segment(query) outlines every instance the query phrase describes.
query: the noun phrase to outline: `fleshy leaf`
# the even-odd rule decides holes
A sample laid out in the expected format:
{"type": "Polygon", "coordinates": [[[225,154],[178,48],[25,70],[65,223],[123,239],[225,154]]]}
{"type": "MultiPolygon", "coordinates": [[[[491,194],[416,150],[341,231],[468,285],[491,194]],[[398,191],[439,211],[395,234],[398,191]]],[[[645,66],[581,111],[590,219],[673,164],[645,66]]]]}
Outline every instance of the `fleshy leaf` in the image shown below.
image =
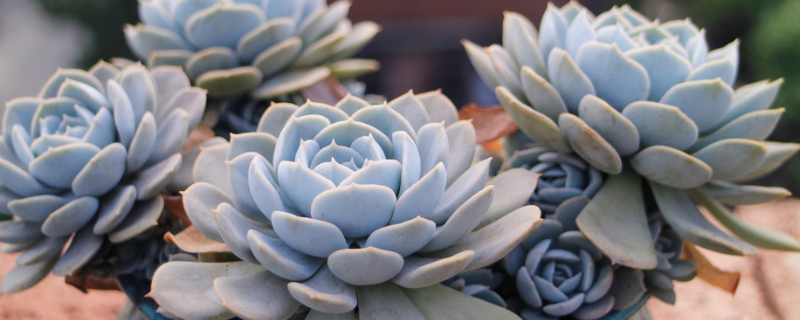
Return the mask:
{"type": "Polygon", "coordinates": [[[650,184],[660,211],[665,219],[680,236],[693,243],[711,250],[727,254],[737,255],[754,254],[757,250],[747,243],[723,232],[708,221],[696,207],[689,197],[683,191],[667,187],[651,181],[650,184]]]}
{"type": "Polygon", "coordinates": [[[87,226],[76,234],[71,241],[69,247],[55,265],[53,269],[53,274],[57,276],[65,276],[73,274],[79,269],[88,263],[100,249],[104,241],[103,237],[94,234],[91,227],[87,226]]]}
{"type": "Polygon", "coordinates": [[[304,283],[293,282],[288,284],[289,293],[302,304],[318,311],[335,314],[339,314],[351,311],[355,308],[357,303],[356,292],[354,287],[339,280],[327,267],[323,267],[314,276],[304,283]]]}
{"type": "Polygon", "coordinates": [[[669,105],[648,101],[638,101],[630,104],[622,111],[622,115],[632,123],[638,131],[642,148],[645,148],[656,145],[663,145],[680,150],[684,150],[690,147],[698,138],[698,130],[694,122],[677,108],[669,105]]]}
{"type": "Polygon", "coordinates": [[[357,238],[366,236],[379,228],[388,224],[392,216],[396,200],[394,192],[385,186],[352,184],[347,186],[342,186],[324,191],[314,198],[310,208],[310,216],[316,219],[330,222],[338,227],[347,238],[357,238]]]}
{"type": "Polygon", "coordinates": [[[211,184],[204,182],[197,182],[189,187],[187,190],[182,193],[184,207],[188,216],[192,223],[202,234],[211,239],[218,242],[223,242],[216,225],[216,218],[213,212],[221,202],[233,203],[230,197],[223,191],[211,184]]]}
{"type": "Polygon", "coordinates": [[[559,127],[563,133],[571,148],[590,164],[594,167],[606,173],[616,174],[622,171],[622,161],[619,154],[614,147],[578,117],[572,114],[564,113],[559,118],[559,127]]]}
{"type": "Polygon", "coordinates": [[[742,139],[725,139],[711,144],[691,155],[709,165],[712,169],[712,179],[730,180],[740,177],[756,169],[766,158],[768,150],[765,145],[757,141],[742,139]]]}
{"type": "Polygon", "coordinates": [[[395,252],[380,249],[373,247],[365,247],[367,248],[347,249],[339,250],[331,254],[328,258],[327,265],[336,277],[347,283],[359,286],[373,285],[385,282],[397,275],[403,266],[404,262],[402,256],[395,252]]]}
{"type": "Polygon", "coordinates": [[[691,195],[729,230],[741,238],[749,243],[759,247],[775,250],[788,251],[800,251],[800,243],[789,234],[776,230],[767,228],[752,224],[747,223],[736,216],[725,207],[713,199],[708,197],[700,192],[689,191],[691,195]]]}
{"type": "Polygon", "coordinates": [[[733,90],[726,84],[719,79],[713,80],[700,80],[680,83],[669,89],[664,95],[659,102],[677,107],[685,114],[694,121],[701,133],[710,129],[720,121],[731,106],[731,102],[733,98],[733,90]]]}
{"type": "Polygon", "coordinates": [[[275,231],[281,239],[294,249],[308,255],[321,258],[325,258],[335,251],[348,248],[348,245],[342,232],[333,224],[325,221],[303,217],[299,217],[291,214],[279,211],[275,211],[272,215],[272,220],[275,231]]]}
{"type": "Polygon", "coordinates": [[[554,150],[561,152],[571,152],[570,148],[556,123],[545,115],[522,103],[506,89],[502,87],[498,87],[495,92],[498,99],[503,107],[520,129],[525,135],[554,150]]]}
{"type": "Polygon", "coordinates": [[[656,267],[657,263],[656,251],[653,245],[646,214],[640,179],[633,171],[628,169],[617,175],[610,175],[594,197],[589,202],[579,215],[576,221],[579,228],[604,254],[610,258],[613,264],[618,264],[637,269],[651,269],[656,267]]]}
{"type": "Polygon", "coordinates": [[[290,297],[287,287],[288,281],[265,270],[260,272],[238,276],[232,275],[221,277],[213,280],[213,288],[223,307],[241,317],[248,319],[285,319],[291,316],[299,307],[299,303],[294,299],[290,297]]]}
{"type": "Polygon", "coordinates": [[[580,68],[592,82],[595,87],[598,97],[606,101],[615,109],[620,110],[632,102],[640,100],[644,100],[649,96],[650,82],[646,69],[633,60],[625,56],[615,44],[610,45],[598,42],[588,42],[582,45],[577,55],[576,62],[580,68]]]}
{"type": "Polygon", "coordinates": [[[221,301],[215,292],[213,286],[215,279],[228,276],[243,276],[255,274],[264,270],[261,266],[244,262],[214,263],[179,262],[169,262],[158,268],[153,276],[151,292],[149,294],[159,305],[171,313],[182,318],[192,318],[215,319],[219,320],[232,318],[234,315],[223,306],[221,301]]]}
{"type": "Polygon", "coordinates": [[[140,201],[134,205],[131,211],[122,223],[113,231],[109,235],[109,240],[113,243],[117,243],[128,240],[142,233],[148,229],[158,225],[157,221],[161,215],[164,205],[164,197],[157,197],[144,201],[140,201]]]}
{"type": "Polygon", "coordinates": [[[603,100],[592,95],[586,95],[580,100],[579,111],[579,116],[587,125],[593,129],[604,139],[622,156],[627,156],[632,154],[639,150],[640,139],[638,131],[634,124],[619,112],[613,108],[603,100]]]}
{"type": "Polygon", "coordinates": [[[704,162],[681,151],[673,148],[661,145],[657,145],[646,148],[633,157],[630,161],[630,163],[637,173],[648,179],[671,187],[685,189],[696,187],[710,180],[712,175],[712,168],[704,162]]]}
{"type": "Polygon", "coordinates": [[[395,319],[418,320],[424,320],[429,319],[422,314],[418,308],[398,286],[391,282],[384,283],[372,286],[356,286],[356,292],[358,297],[359,319],[395,319]]]}
{"type": "Polygon", "coordinates": [[[290,93],[304,89],[324,79],[330,75],[330,69],[323,67],[316,67],[318,68],[294,70],[280,74],[266,81],[258,88],[250,94],[255,99],[264,100],[281,95],[290,93]]]}
{"type": "Polygon", "coordinates": [[[325,259],[318,258],[306,255],[293,249],[280,239],[269,237],[255,230],[252,230],[248,232],[248,242],[253,253],[257,260],[267,269],[285,279],[295,281],[301,281],[309,278],[325,263],[325,259]]]}
{"type": "Polygon", "coordinates": [[[773,201],[782,198],[790,196],[792,192],[780,187],[768,187],[752,185],[739,185],[725,181],[719,180],[713,180],[695,189],[698,191],[725,204],[738,206],[739,205],[753,205],[773,201]]]}
{"type": "Polygon", "coordinates": [[[47,276],[52,269],[57,260],[58,259],[53,259],[41,262],[34,264],[21,266],[17,266],[6,273],[2,282],[2,294],[9,294],[22,291],[31,287],[38,283],[47,276]]]}
{"type": "Polygon", "coordinates": [[[99,204],[97,199],[92,197],[81,197],[71,201],[53,212],[49,216],[42,225],[42,233],[52,237],[56,237],[68,235],[78,230],[94,217],[99,204]]]}
{"type": "Polygon", "coordinates": [[[401,288],[406,295],[423,314],[429,319],[444,319],[448,317],[458,319],[494,319],[501,320],[508,319],[510,320],[520,318],[512,312],[506,309],[476,298],[474,298],[441,285],[435,285],[424,288],[418,289],[409,289],[401,288]]]}
{"type": "Polygon", "coordinates": [[[486,186],[491,185],[495,186],[494,196],[491,205],[483,219],[477,227],[480,228],[489,224],[501,218],[512,211],[526,204],[535,190],[540,175],[531,171],[520,168],[515,168],[504,171],[487,181],[486,186]]]}
{"type": "Polygon", "coordinates": [[[402,270],[392,281],[405,288],[422,288],[434,285],[455,276],[467,267],[474,256],[474,251],[468,250],[455,254],[454,256],[437,259],[418,257],[413,256],[406,259],[402,270]]]}
{"type": "Polygon", "coordinates": [[[538,207],[529,205],[519,208],[490,224],[462,237],[452,246],[430,254],[434,257],[445,257],[452,256],[463,251],[471,250],[476,253],[466,270],[472,270],[489,265],[499,260],[511,251],[533,228],[540,219],[541,212],[538,207]]]}

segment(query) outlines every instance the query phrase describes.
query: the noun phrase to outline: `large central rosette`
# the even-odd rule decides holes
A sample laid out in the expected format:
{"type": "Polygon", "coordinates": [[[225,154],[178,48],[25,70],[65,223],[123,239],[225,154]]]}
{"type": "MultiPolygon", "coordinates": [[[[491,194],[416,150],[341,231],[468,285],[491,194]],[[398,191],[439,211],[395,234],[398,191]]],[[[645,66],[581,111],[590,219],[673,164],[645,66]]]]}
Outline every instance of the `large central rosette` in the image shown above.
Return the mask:
{"type": "Polygon", "coordinates": [[[391,282],[404,288],[427,288],[461,272],[486,266],[498,260],[513,248],[540,217],[538,208],[524,205],[535,189],[536,173],[515,168],[489,180],[489,159],[474,163],[475,131],[470,122],[458,121],[455,106],[438,91],[419,95],[410,93],[383,105],[373,105],[349,96],[334,106],[309,102],[300,107],[290,104],[271,105],[260,122],[258,132],[233,135],[229,144],[220,144],[202,150],[195,164],[194,175],[196,182],[184,194],[184,205],[193,224],[206,237],[226,244],[234,255],[259,272],[249,276],[222,271],[212,278],[211,263],[168,263],[156,272],[152,296],[167,310],[180,317],[195,317],[199,311],[174,302],[187,300],[188,292],[175,289],[189,269],[207,275],[222,303],[205,306],[210,313],[227,311],[246,318],[259,318],[251,313],[254,308],[278,318],[289,316],[301,303],[320,313],[351,313],[358,303],[360,312],[375,305],[362,306],[361,286],[379,285],[391,282]],[[240,288],[242,283],[272,280],[266,287],[240,288]],[[271,309],[257,304],[268,299],[287,302],[271,309]]]}

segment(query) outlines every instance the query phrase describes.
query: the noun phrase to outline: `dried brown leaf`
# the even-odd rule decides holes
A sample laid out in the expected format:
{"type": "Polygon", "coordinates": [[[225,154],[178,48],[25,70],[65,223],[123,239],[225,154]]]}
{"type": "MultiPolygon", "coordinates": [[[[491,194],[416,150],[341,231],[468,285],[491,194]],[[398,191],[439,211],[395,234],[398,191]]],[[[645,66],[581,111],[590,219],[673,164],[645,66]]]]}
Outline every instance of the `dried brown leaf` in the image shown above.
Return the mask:
{"type": "Polygon", "coordinates": [[[229,252],[230,250],[226,244],[212,240],[204,235],[194,226],[190,226],[176,235],[168,231],[164,236],[166,242],[177,246],[182,250],[191,253],[210,253],[229,252]]]}
{"type": "Polygon", "coordinates": [[[482,144],[489,143],[504,137],[518,129],[517,126],[501,106],[481,107],[474,103],[470,103],[459,111],[459,120],[471,120],[476,131],[477,143],[482,144]]]}
{"type": "Polygon", "coordinates": [[[330,76],[318,82],[311,86],[301,90],[301,95],[305,98],[315,102],[325,103],[331,105],[333,105],[346,96],[348,92],[341,84],[337,78],[333,76],[330,76]]]}
{"type": "Polygon", "coordinates": [[[688,259],[694,261],[697,266],[697,277],[712,285],[722,289],[732,294],[735,294],[740,278],[740,273],[722,270],[715,266],[692,244],[685,241],[684,246],[683,256],[688,259]]]}

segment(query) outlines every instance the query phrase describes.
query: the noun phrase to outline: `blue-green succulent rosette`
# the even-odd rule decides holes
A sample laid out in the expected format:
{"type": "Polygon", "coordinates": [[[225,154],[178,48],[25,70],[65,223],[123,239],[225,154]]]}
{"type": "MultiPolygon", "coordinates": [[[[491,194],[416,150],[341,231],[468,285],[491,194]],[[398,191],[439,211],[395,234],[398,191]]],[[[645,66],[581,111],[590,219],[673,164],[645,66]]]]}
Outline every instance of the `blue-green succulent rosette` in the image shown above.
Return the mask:
{"type": "Polygon", "coordinates": [[[595,16],[573,0],[561,8],[549,4],[538,31],[527,18],[507,11],[503,25],[503,43],[482,48],[465,40],[464,46],[480,77],[495,90],[501,104],[522,132],[541,146],[562,154],[574,152],[590,165],[609,175],[594,197],[577,218],[579,228],[613,263],[639,269],[654,269],[658,260],[649,230],[645,199],[654,199],[662,217],[681,238],[705,248],[724,253],[742,255],[756,253],[755,246],[780,250],[799,251],[800,245],[792,236],[744,222],[731,213],[730,206],[757,204],[788,196],[790,192],[782,188],[736,184],[771,173],[798,151],[798,144],[765,141],[779,120],[784,109],[769,109],[783,80],[757,82],[733,89],[739,60],[738,40],[716,50],[709,49],[704,33],[687,19],[664,22],[651,21],[628,6],[617,7],[595,16]],[[737,238],[721,230],[703,216],[695,204],[703,206],[737,238]]]}
{"type": "Polygon", "coordinates": [[[683,239],[665,223],[660,219],[660,215],[656,214],[652,214],[649,224],[650,229],[657,252],[658,264],[656,268],[644,271],[645,284],[649,293],[653,296],[669,304],[675,304],[676,300],[676,295],[674,289],[674,281],[678,281],[685,282],[694,279],[697,274],[697,266],[694,261],[682,258],[683,248],[683,239]]]}
{"type": "Polygon", "coordinates": [[[264,100],[301,90],[331,75],[341,78],[351,78],[379,69],[376,60],[348,59],[364,47],[381,29],[371,20],[353,24],[347,18],[351,2],[337,1],[328,6],[324,0],[139,0],[139,15],[143,23],[136,26],[125,26],[125,33],[128,44],[136,55],[150,67],[165,65],[182,66],[195,84],[208,90],[210,97],[227,97],[248,92],[257,100],[264,100]]]}
{"type": "Polygon", "coordinates": [[[518,296],[525,304],[517,311],[523,319],[584,319],[589,320],[600,319],[631,307],[642,298],[645,291],[644,275],[642,271],[613,265],[607,257],[578,229],[575,219],[590,200],[585,196],[579,195],[560,202],[555,214],[550,218],[545,219],[535,227],[523,241],[502,260],[502,266],[514,281],[518,296]]]}
{"type": "Polygon", "coordinates": [[[499,260],[514,247],[539,219],[539,208],[525,205],[535,187],[536,175],[520,168],[488,179],[490,159],[474,162],[476,135],[470,121],[458,121],[455,105],[438,91],[416,95],[411,92],[383,105],[371,105],[350,95],[334,106],[311,102],[299,106],[285,103],[275,104],[264,113],[257,132],[232,135],[230,142],[202,149],[194,168],[195,183],[183,193],[186,211],[199,234],[236,255],[236,262],[166,263],[155,272],[151,295],[166,312],[181,318],[210,318],[287,319],[301,304],[311,309],[307,319],[337,315],[344,318],[379,319],[393,318],[416,319],[451,317],[467,319],[503,319],[516,317],[509,311],[437,284],[464,271],[481,268],[499,260]]]}
{"type": "Polygon", "coordinates": [[[550,217],[557,211],[559,206],[570,198],[583,196],[590,200],[597,192],[603,183],[603,174],[598,170],[573,154],[562,154],[540,146],[533,145],[525,149],[514,151],[512,155],[505,160],[500,168],[501,172],[510,168],[523,168],[539,175],[536,189],[530,199],[529,203],[540,208],[546,217],[550,217]]]}
{"type": "Polygon", "coordinates": [[[51,271],[56,275],[71,275],[90,260],[107,238],[113,243],[125,241],[154,226],[162,211],[164,200],[159,196],[182,166],[181,149],[188,134],[199,122],[205,107],[206,91],[190,86],[189,80],[179,67],[161,67],[148,70],[140,64],[133,64],[121,69],[102,61],[87,72],[74,69],[60,70],[48,80],[37,97],[13,99],[6,104],[2,125],[3,138],[0,142],[0,212],[13,215],[13,220],[0,223],[0,237],[4,252],[22,252],[17,261],[18,266],[5,275],[2,286],[2,293],[17,292],[33,286],[51,271]],[[68,242],[67,250],[62,255],[62,250],[68,242]]]}

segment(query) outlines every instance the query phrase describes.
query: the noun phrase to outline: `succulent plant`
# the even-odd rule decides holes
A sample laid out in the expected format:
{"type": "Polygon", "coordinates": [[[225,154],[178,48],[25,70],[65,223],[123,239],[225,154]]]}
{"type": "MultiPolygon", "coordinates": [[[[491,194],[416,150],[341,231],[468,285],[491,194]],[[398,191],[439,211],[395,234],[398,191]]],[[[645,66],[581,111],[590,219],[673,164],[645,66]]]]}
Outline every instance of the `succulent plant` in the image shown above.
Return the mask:
{"type": "Polygon", "coordinates": [[[539,223],[523,241],[503,259],[503,265],[507,273],[515,278],[516,287],[519,295],[526,305],[519,314],[525,319],[558,319],[563,318],[586,319],[597,319],[603,317],[614,309],[619,310],[634,303],[642,294],[627,296],[614,293],[613,286],[614,282],[627,282],[622,287],[642,287],[641,278],[632,280],[626,277],[615,279],[615,271],[610,261],[578,230],[574,219],[587,202],[585,197],[578,196],[563,202],[554,218],[549,218],[539,223]],[[629,301],[614,301],[618,299],[629,301]]]}
{"type": "Polygon", "coordinates": [[[393,318],[419,317],[421,312],[435,319],[443,310],[422,307],[434,302],[463,304],[462,298],[473,302],[456,312],[470,318],[501,317],[506,311],[485,303],[436,284],[465,271],[484,267],[498,260],[513,248],[540,217],[538,207],[524,206],[535,187],[536,175],[524,169],[513,169],[488,180],[490,158],[473,164],[476,134],[469,121],[458,121],[454,104],[438,91],[416,95],[410,92],[384,105],[371,105],[350,95],[334,106],[311,102],[298,106],[286,103],[272,105],[264,114],[256,132],[232,135],[230,142],[201,150],[194,168],[195,183],[183,193],[186,211],[197,230],[211,240],[224,243],[242,262],[194,263],[167,263],[156,271],[151,295],[166,311],[184,318],[231,317],[280,319],[288,317],[302,304],[312,309],[309,318],[322,314],[354,314],[355,307],[363,318],[378,318],[382,312],[395,312],[393,318]],[[442,297],[419,303],[420,292],[442,297]]]}
{"type": "Polygon", "coordinates": [[[377,70],[377,62],[371,60],[347,59],[366,45],[381,28],[370,20],[354,24],[346,19],[351,4],[347,1],[338,1],[328,5],[322,0],[139,0],[139,13],[144,24],[124,27],[127,41],[134,53],[151,67],[162,65],[181,65],[195,84],[208,90],[211,96],[230,96],[249,91],[252,97],[261,100],[301,90],[331,75],[341,78],[353,77],[377,70]]]}
{"type": "Polygon", "coordinates": [[[531,197],[529,203],[538,206],[547,217],[555,213],[559,205],[569,198],[580,196],[592,198],[603,183],[603,176],[601,172],[581,159],[570,154],[561,154],[540,146],[534,146],[523,150],[515,151],[503,164],[500,170],[503,171],[509,168],[523,168],[535,173],[540,174],[535,191],[531,197]]]}
{"type": "Polygon", "coordinates": [[[662,216],[675,232],[686,240],[709,249],[730,254],[753,254],[756,246],[782,250],[800,250],[800,244],[789,235],[746,223],[730,213],[728,205],[757,204],[790,195],[786,189],[743,185],[733,183],[759,177],[775,169],[797,152],[797,144],[764,141],[776,124],[784,109],[769,109],[783,80],[757,82],[733,89],[739,57],[738,40],[722,48],[709,51],[704,32],[687,20],[663,22],[651,21],[628,6],[616,7],[595,17],[575,1],[562,7],[548,6],[538,32],[529,20],[516,13],[505,13],[503,44],[482,48],[465,40],[464,45],[473,64],[484,82],[496,89],[497,98],[522,132],[542,146],[559,153],[574,152],[595,168],[610,175],[577,219],[579,228],[613,263],[640,269],[655,269],[658,259],[650,236],[641,179],[647,182],[662,216]],[[705,207],[739,239],[723,232],[706,219],[696,207],[696,202],[705,207]]]}
{"type": "Polygon", "coordinates": [[[505,308],[507,304],[499,293],[494,290],[505,284],[506,276],[500,272],[495,272],[488,268],[478,269],[462,272],[454,277],[447,280],[441,283],[453,289],[469,295],[505,308]]]}
{"type": "Polygon", "coordinates": [[[74,69],[60,70],[49,79],[37,97],[14,99],[7,103],[2,124],[3,139],[0,143],[0,211],[14,215],[13,220],[0,223],[0,241],[5,243],[4,252],[23,252],[17,259],[18,266],[5,275],[2,287],[3,294],[23,290],[37,283],[52,270],[55,275],[69,275],[86,263],[102,245],[106,236],[113,243],[125,241],[153,226],[161,214],[164,201],[159,195],[181,167],[182,157],[180,151],[190,130],[197,125],[205,107],[206,95],[204,90],[190,86],[188,78],[178,67],[159,67],[149,71],[138,63],[120,69],[101,61],[88,72],[74,69]],[[62,256],[62,250],[69,240],[69,246],[62,256]]]}
{"type": "Polygon", "coordinates": [[[674,304],[676,299],[673,281],[678,281],[685,282],[694,279],[697,273],[697,265],[691,260],[681,258],[683,250],[683,241],[678,234],[673,231],[667,224],[660,220],[659,215],[651,215],[650,229],[657,252],[658,264],[656,268],[649,270],[644,270],[644,274],[645,284],[649,293],[655,297],[667,303],[674,304]]]}

